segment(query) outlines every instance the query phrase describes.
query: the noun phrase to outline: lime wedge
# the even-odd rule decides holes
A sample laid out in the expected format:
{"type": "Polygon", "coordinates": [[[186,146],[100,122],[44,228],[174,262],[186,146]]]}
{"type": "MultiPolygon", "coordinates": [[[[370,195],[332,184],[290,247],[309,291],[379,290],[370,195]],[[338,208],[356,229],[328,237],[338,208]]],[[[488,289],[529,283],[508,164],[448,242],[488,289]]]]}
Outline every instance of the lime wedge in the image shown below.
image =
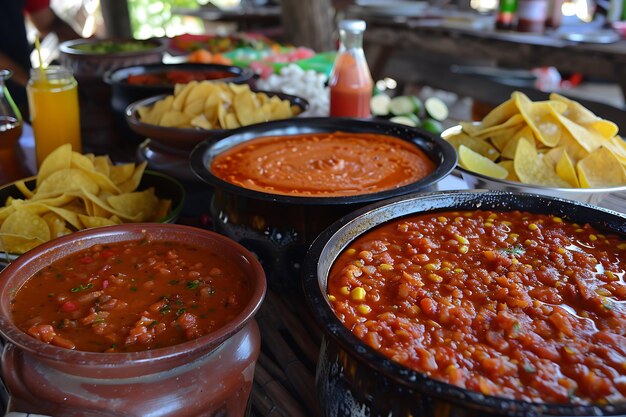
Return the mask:
{"type": "Polygon", "coordinates": [[[473,151],[469,148],[463,145],[459,145],[459,162],[462,167],[471,171],[487,176],[500,179],[505,179],[508,175],[508,170],[476,152],[473,151]]]}

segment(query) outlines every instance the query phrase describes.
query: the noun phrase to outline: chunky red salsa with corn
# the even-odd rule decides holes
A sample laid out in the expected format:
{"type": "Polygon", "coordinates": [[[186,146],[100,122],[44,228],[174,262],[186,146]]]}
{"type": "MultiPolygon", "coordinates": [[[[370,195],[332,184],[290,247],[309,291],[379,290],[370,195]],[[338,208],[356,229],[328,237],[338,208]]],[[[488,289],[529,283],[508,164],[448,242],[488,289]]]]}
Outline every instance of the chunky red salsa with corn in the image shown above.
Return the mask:
{"type": "Polygon", "coordinates": [[[472,211],[468,212],[443,212],[403,218],[383,225],[359,237],[342,252],[331,268],[328,284],[328,296],[336,315],[352,333],[382,354],[399,363],[436,379],[485,394],[536,402],[577,404],[623,402],[626,398],[626,241],[616,235],[604,234],[590,226],[565,222],[559,217],[521,212],[472,211]]]}
{"type": "Polygon", "coordinates": [[[127,352],[148,350],[175,345],[207,334],[225,325],[243,310],[251,296],[252,288],[245,272],[215,252],[180,243],[142,240],[97,245],[56,261],[31,277],[16,293],[12,301],[12,317],[15,324],[26,333],[39,340],[61,347],[93,352],[127,352]]]}

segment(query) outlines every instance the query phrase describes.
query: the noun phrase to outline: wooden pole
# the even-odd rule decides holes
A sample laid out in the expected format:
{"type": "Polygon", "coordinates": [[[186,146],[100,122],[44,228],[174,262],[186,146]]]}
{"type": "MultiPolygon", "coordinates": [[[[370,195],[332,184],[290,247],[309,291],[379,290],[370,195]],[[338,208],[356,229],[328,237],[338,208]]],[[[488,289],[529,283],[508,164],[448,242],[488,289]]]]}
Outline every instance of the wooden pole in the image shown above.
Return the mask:
{"type": "Polygon", "coordinates": [[[106,0],[100,2],[100,5],[104,22],[106,37],[108,38],[121,37],[132,37],[132,31],[128,7],[127,0],[106,0]]]}
{"type": "Polygon", "coordinates": [[[285,34],[285,40],[294,45],[309,47],[319,52],[324,51],[334,50],[335,46],[333,42],[334,37],[333,12],[332,6],[330,0],[281,0],[282,16],[282,23],[285,34]]]}

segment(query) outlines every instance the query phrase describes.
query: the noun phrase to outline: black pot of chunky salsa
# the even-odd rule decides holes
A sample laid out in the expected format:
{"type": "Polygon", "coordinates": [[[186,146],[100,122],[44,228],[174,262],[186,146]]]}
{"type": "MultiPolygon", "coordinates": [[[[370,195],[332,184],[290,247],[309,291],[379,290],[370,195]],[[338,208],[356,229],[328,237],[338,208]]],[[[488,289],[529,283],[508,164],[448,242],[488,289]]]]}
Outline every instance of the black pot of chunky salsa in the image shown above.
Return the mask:
{"type": "Polygon", "coordinates": [[[304,265],[304,291],[312,313],[324,333],[316,384],[324,416],[536,416],[540,415],[563,416],[626,415],[626,284],[626,215],[588,205],[552,197],[478,190],[411,195],[379,202],[351,213],[322,232],[311,247],[304,265]]]}

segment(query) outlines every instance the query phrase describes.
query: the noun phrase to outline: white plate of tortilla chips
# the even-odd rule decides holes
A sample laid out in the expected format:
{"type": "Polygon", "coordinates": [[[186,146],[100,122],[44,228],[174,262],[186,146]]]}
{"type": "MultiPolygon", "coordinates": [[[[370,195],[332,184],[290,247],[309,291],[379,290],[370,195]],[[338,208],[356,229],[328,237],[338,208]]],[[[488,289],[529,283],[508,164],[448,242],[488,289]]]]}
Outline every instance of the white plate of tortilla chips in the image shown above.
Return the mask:
{"type": "Polygon", "coordinates": [[[459,155],[458,168],[469,187],[540,193],[596,204],[610,192],[626,191],[626,142],[618,134],[618,127],[613,122],[600,118],[577,102],[555,93],[550,94],[549,100],[533,102],[521,92],[514,92],[510,99],[496,107],[480,122],[464,122],[444,132],[442,136],[456,148],[459,155]]]}

